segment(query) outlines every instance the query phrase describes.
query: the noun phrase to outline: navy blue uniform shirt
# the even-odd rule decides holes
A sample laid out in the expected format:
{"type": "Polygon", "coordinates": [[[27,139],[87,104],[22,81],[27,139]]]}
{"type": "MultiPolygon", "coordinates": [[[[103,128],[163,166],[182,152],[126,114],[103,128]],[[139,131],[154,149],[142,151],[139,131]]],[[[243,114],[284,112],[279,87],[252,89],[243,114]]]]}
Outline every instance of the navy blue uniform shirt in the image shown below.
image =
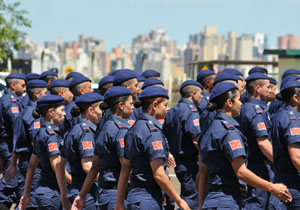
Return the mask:
{"type": "Polygon", "coordinates": [[[185,98],[181,98],[178,104],[173,107],[167,114],[164,124],[164,132],[168,140],[170,148],[171,153],[175,158],[179,158],[197,156],[198,152],[193,143],[193,139],[199,137],[201,132],[199,118],[199,113],[196,106],[190,101],[185,98]]]}
{"type": "Polygon", "coordinates": [[[249,153],[248,158],[249,162],[260,162],[268,159],[263,155],[263,154],[259,148],[257,142],[257,138],[266,136],[271,141],[269,133],[271,127],[271,123],[269,115],[266,104],[262,101],[254,98],[246,97],[245,102],[242,106],[239,119],[240,127],[242,132],[247,139],[249,148],[249,153]]]}
{"type": "Polygon", "coordinates": [[[83,183],[87,175],[82,168],[81,159],[87,157],[93,157],[94,153],[95,143],[95,134],[97,126],[91,122],[85,119],[81,118],[80,117],[78,125],[77,123],[68,134],[66,138],[65,145],[63,149],[62,156],[67,159],[71,167],[72,183],[83,183]]]}
{"type": "Polygon", "coordinates": [[[300,113],[290,106],[286,104],[278,113],[272,116],[272,127],[271,132],[273,148],[273,152],[274,160],[273,164],[275,171],[275,182],[284,183],[289,188],[294,188],[300,190],[300,186],[299,185],[300,181],[300,177],[290,158],[288,150],[288,146],[295,143],[300,143],[300,113]]]}
{"type": "Polygon", "coordinates": [[[125,137],[125,144],[124,157],[129,160],[130,160],[132,169],[131,181],[136,181],[152,183],[155,187],[156,183],[153,176],[151,167],[150,162],[161,157],[164,161],[165,169],[167,164],[169,150],[167,141],[162,131],[162,125],[159,121],[147,114],[141,113],[139,118],[133,126],[127,133],[125,137]]]}
{"type": "Polygon", "coordinates": [[[212,185],[226,185],[232,187],[240,187],[241,185],[245,186],[246,184],[239,180],[236,176],[231,164],[232,160],[238,157],[243,157],[246,159],[247,144],[245,138],[238,128],[239,125],[237,121],[223,112],[218,112],[214,120],[209,127],[205,135],[202,136],[201,140],[200,149],[200,153],[203,161],[208,167],[208,183],[212,185]]]}
{"type": "Polygon", "coordinates": [[[124,157],[124,149],[125,143],[124,139],[127,132],[130,127],[126,119],[123,119],[119,117],[111,114],[101,129],[99,134],[96,139],[96,144],[95,155],[99,156],[100,160],[100,169],[99,182],[106,181],[113,182],[117,182],[120,174],[121,166],[119,159],[120,158],[124,157]]]}
{"type": "Polygon", "coordinates": [[[51,166],[49,158],[56,155],[60,155],[61,154],[61,150],[64,143],[64,142],[59,132],[59,127],[50,123],[49,121],[41,121],[41,127],[36,137],[35,144],[33,150],[33,154],[37,155],[40,159],[41,173],[40,185],[45,186],[51,186],[57,188],[58,188],[57,179],[56,181],[56,176],[51,166]]]}

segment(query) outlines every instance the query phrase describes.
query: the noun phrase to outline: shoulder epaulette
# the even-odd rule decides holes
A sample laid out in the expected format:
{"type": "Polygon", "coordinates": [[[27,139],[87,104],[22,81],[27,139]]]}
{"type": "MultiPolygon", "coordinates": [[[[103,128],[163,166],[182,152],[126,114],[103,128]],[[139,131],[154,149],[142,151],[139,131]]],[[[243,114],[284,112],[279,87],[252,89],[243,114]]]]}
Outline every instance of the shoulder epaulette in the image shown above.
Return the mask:
{"type": "Polygon", "coordinates": [[[259,105],[255,105],[255,109],[256,113],[263,113],[264,111],[259,105]]]}
{"type": "Polygon", "coordinates": [[[55,132],[53,128],[49,125],[50,126],[47,126],[46,130],[48,134],[53,135],[55,134],[55,132]]]}
{"type": "Polygon", "coordinates": [[[81,123],[80,126],[81,127],[83,131],[90,131],[90,129],[87,125],[86,123],[81,123]]]}
{"type": "Polygon", "coordinates": [[[289,118],[292,119],[297,119],[297,117],[293,111],[288,111],[289,118]]]}
{"type": "Polygon", "coordinates": [[[190,110],[193,112],[197,112],[198,111],[196,107],[192,105],[189,105],[190,110]]]}
{"type": "Polygon", "coordinates": [[[152,121],[150,121],[150,120],[146,123],[148,127],[151,132],[153,131],[157,131],[158,130],[152,121]]]}
{"type": "Polygon", "coordinates": [[[222,120],[222,123],[223,125],[227,130],[234,129],[235,126],[231,123],[228,122],[224,120],[222,120]]]}

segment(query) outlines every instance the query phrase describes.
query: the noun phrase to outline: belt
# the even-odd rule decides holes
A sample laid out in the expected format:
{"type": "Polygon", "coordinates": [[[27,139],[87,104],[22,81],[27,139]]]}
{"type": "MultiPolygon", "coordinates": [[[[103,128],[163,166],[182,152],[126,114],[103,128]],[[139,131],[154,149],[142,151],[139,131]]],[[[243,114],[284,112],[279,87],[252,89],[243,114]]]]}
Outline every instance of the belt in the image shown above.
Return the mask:
{"type": "Polygon", "coordinates": [[[148,182],[135,180],[131,180],[130,183],[130,187],[134,187],[149,188],[157,188],[161,189],[160,188],[157,183],[153,182],[148,182]]]}
{"type": "Polygon", "coordinates": [[[118,182],[114,182],[104,181],[100,181],[99,183],[99,187],[105,189],[117,189],[118,182]]]}
{"type": "Polygon", "coordinates": [[[210,192],[224,192],[226,194],[236,194],[242,196],[244,198],[246,198],[248,194],[248,193],[247,189],[240,187],[233,187],[222,185],[209,185],[208,190],[210,192]]]}

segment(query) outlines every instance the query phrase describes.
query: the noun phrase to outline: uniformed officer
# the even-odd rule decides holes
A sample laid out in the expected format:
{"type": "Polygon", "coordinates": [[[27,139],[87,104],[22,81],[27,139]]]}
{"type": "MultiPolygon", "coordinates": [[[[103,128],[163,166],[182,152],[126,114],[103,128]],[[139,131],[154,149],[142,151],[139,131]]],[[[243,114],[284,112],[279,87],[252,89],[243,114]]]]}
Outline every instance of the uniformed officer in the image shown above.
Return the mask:
{"type": "Polygon", "coordinates": [[[0,112],[1,110],[0,119],[0,162],[1,160],[0,167],[0,172],[5,171],[9,164],[13,147],[13,125],[15,120],[19,114],[22,110],[21,98],[23,94],[26,90],[25,79],[25,75],[17,73],[12,73],[7,76],[5,80],[6,82],[7,88],[4,93],[0,100],[0,112]]]}
{"type": "Polygon", "coordinates": [[[153,78],[158,79],[160,79],[160,73],[158,71],[151,69],[147,69],[149,70],[146,70],[140,75],[147,79],[153,78]]]}
{"type": "Polygon", "coordinates": [[[269,76],[270,83],[270,87],[271,91],[268,98],[268,103],[271,102],[273,102],[275,100],[276,96],[277,82],[274,78],[270,77],[269,76]]]}
{"type": "Polygon", "coordinates": [[[246,156],[247,142],[245,138],[238,128],[239,124],[233,119],[240,114],[241,103],[238,88],[234,84],[225,82],[216,85],[212,90],[207,108],[209,111],[216,110],[217,114],[205,135],[203,135],[200,141],[200,152],[202,161],[201,168],[201,173],[199,179],[199,209],[225,209],[238,210],[243,209],[244,202],[244,198],[247,194],[245,182],[250,185],[262,189],[267,190],[285,201],[290,200],[291,198],[286,186],[282,184],[274,184],[260,178],[246,168],[246,156]],[[206,183],[208,183],[208,192],[205,198],[206,183]]]}
{"type": "Polygon", "coordinates": [[[79,77],[84,76],[84,75],[78,72],[71,72],[66,76],[65,80],[71,81],[74,77],[79,77]]]}
{"type": "MultiPolygon", "coordinates": [[[[75,117],[81,114],[81,117],[79,123],[75,125],[69,133],[66,138],[61,160],[58,164],[57,167],[58,182],[60,189],[61,198],[68,199],[72,202],[79,193],[87,174],[91,169],[95,145],[95,134],[97,126],[99,123],[102,116],[102,111],[99,104],[103,101],[103,97],[97,93],[93,92],[89,92],[82,95],[76,99],[76,106],[74,106],[71,112],[75,117]],[[70,164],[72,177],[72,184],[67,195],[65,176],[64,171],[67,160],[70,164]]],[[[93,184],[85,198],[85,209],[96,209],[96,201],[97,185],[93,184]]],[[[68,200],[62,200],[62,203],[66,201],[68,200]]],[[[94,177],[93,181],[95,181],[94,177]]]]}
{"type": "Polygon", "coordinates": [[[104,96],[104,101],[100,106],[104,109],[109,108],[111,114],[96,137],[96,141],[95,154],[93,160],[93,164],[79,195],[74,202],[73,206],[80,210],[84,205],[84,199],[86,196],[91,184],[95,179],[99,171],[98,185],[99,183],[99,196],[98,205],[101,210],[110,210],[114,208],[117,189],[117,184],[121,168],[121,163],[124,156],[124,137],[130,127],[126,119],[128,119],[131,115],[133,110],[133,106],[132,104],[133,100],[131,91],[129,89],[118,86],[109,89],[104,96]]]}
{"type": "MultiPolygon", "coordinates": [[[[41,177],[39,181],[39,185],[35,192],[38,209],[60,209],[61,207],[59,192],[59,188],[56,179],[56,174],[55,176],[57,162],[59,161],[61,152],[59,151],[63,145],[63,140],[60,135],[58,126],[63,122],[65,116],[64,107],[64,98],[54,95],[49,94],[42,97],[37,101],[37,106],[33,113],[34,118],[41,118],[41,127],[35,139],[33,151],[29,164],[25,183],[24,194],[20,200],[19,209],[26,209],[30,203],[30,195],[33,176],[38,163],[40,163],[41,169],[41,177]]],[[[71,176],[65,171],[68,183],[71,183],[71,176]]]]}
{"type": "MultiPolygon", "coordinates": [[[[13,139],[14,143],[14,147],[10,164],[5,174],[5,181],[10,184],[6,186],[2,189],[3,185],[0,186],[1,195],[5,194],[7,196],[6,201],[7,206],[11,206],[13,203],[17,202],[18,204],[20,198],[23,194],[25,181],[29,162],[33,147],[35,137],[40,127],[40,119],[34,119],[32,115],[33,110],[36,108],[36,101],[40,98],[46,94],[48,85],[46,81],[40,80],[32,80],[26,83],[27,91],[30,100],[28,104],[24,110],[20,114],[16,119],[14,123],[14,135],[13,139]],[[15,178],[16,176],[18,180],[17,185],[11,183],[11,179],[15,178]],[[11,199],[15,195],[17,199],[11,199]],[[19,171],[19,175],[17,172],[17,166],[19,171]]],[[[34,178],[32,189],[32,202],[29,208],[33,209],[37,207],[35,200],[34,191],[37,186],[40,172],[38,168],[35,173],[34,178]]]]}
{"type": "Polygon", "coordinates": [[[300,70],[296,69],[287,69],[287,71],[286,69],[282,75],[282,80],[286,77],[290,75],[295,75],[300,76],[300,70]]]}
{"type": "MultiPolygon", "coordinates": [[[[248,96],[245,101],[241,109],[241,113],[239,118],[241,130],[247,139],[249,148],[248,163],[248,168],[260,177],[269,181],[273,181],[274,174],[272,170],[273,154],[271,140],[269,134],[271,123],[269,114],[267,110],[267,102],[271,91],[270,88],[270,81],[267,75],[260,73],[254,73],[245,79],[247,83],[246,87],[248,96]]],[[[277,199],[276,199],[266,191],[259,189],[249,187],[249,194],[245,206],[246,209],[264,209],[278,205],[277,199]]]]}
{"type": "Polygon", "coordinates": [[[137,78],[138,82],[138,87],[139,87],[138,91],[139,89],[138,93],[139,95],[142,91],[142,87],[146,79],[146,78],[140,75],[139,74],[137,78]]]}
{"type": "Polygon", "coordinates": [[[198,154],[198,142],[201,131],[200,127],[199,114],[197,108],[200,104],[202,97],[202,84],[192,80],[188,80],[181,84],[180,90],[181,98],[178,104],[173,107],[167,114],[164,125],[164,132],[168,140],[171,154],[174,156],[176,164],[175,171],[177,177],[181,184],[181,196],[189,205],[192,210],[198,207],[198,195],[195,184],[195,179],[199,169],[197,156],[198,154]]]}
{"type": "Polygon", "coordinates": [[[300,179],[299,175],[300,167],[300,162],[298,157],[300,150],[299,151],[300,139],[300,112],[300,82],[296,81],[291,81],[282,86],[282,87],[278,98],[284,102],[283,108],[277,113],[272,116],[272,125],[271,132],[274,155],[274,164],[275,176],[274,181],[280,183],[286,184],[289,190],[292,195],[292,201],[287,203],[282,204],[282,209],[300,209],[300,179]]]}
{"type": "Polygon", "coordinates": [[[53,81],[58,79],[58,76],[56,72],[49,70],[47,71],[42,72],[42,74],[41,74],[39,79],[46,81],[48,84],[48,88],[53,81]]]}
{"type": "Polygon", "coordinates": [[[243,72],[242,74],[239,70],[231,68],[226,68],[221,72],[224,73],[228,73],[233,74],[237,76],[238,76],[239,80],[238,78],[238,82],[237,86],[240,92],[240,95],[243,95],[245,90],[245,87],[246,83],[244,79],[243,72]]]}
{"type": "Polygon", "coordinates": [[[159,79],[153,78],[149,78],[151,79],[146,79],[142,87],[142,90],[146,88],[147,87],[156,85],[154,86],[157,86],[164,87],[164,83],[159,79]]]}
{"type": "Polygon", "coordinates": [[[114,77],[113,76],[109,76],[109,75],[104,77],[99,81],[98,86],[98,90],[99,90],[101,95],[104,96],[105,92],[113,86],[113,81],[114,77]]]}
{"type": "Polygon", "coordinates": [[[81,77],[74,77],[71,81],[69,87],[73,94],[75,96],[73,100],[76,100],[76,97],[78,97],[85,93],[89,92],[93,92],[93,90],[91,86],[91,80],[88,78],[84,76],[79,76],[81,77]]]}
{"type": "Polygon", "coordinates": [[[268,70],[266,68],[258,66],[256,66],[252,68],[248,71],[248,75],[250,75],[256,73],[261,73],[267,75],[268,74],[268,70]]]}
{"type": "Polygon", "coordinates": [[[65,102],[65,110],[66,116],[62,124],[60,124],[60,131],[63,136],[69,131],[70,131],[73,126],[77,123],[77,118],[75,118],[71,115],[71,111],[75,104],[73,100],[73,94],[70,90],[69,88],[70,86],[70,82],[66,80],[62,79],[57,79],[50,84],[49,89],[49,90],[51,94],[60,96],[64,98],[65,102]]]}
{"type": "Polygon", "coordinates": [[[161,210],[163,209],[163,197],[162,190],[173,200],[174,200],[181,209],[190,209],[187,204],[177,193],[171,183],[165,171],[167,165],[169,149],[168,148],[168,143],[162,131],[162,124],[157,120],[164,118],[168,110],[168,96],[167,92],[163,87],[151,86],[144,89],[135,103],[136,107],[142,106],[143,112],[137,121],[128,132],[125,138],[125,149],[124,158],[122,162],[122,168],[119,180],[116,204],[116,209],[124,209],[124,205],[125,193],[130,172],[131,167],[132,169],[129,191],[127,197],[128,209],[161,210]]]}
{"type": "MultiPolygon", "coordinates": [[[[26,83],[32,80],[39,79],[40,75],[36,73],[31,73],[25,76],[25,83],[28,84],[26,83]]],[[[28,94],[26,94],[22,97],[21,101],[23,108],[24,109],[27,105],[29,103],[29,99],[28,94]]]]}

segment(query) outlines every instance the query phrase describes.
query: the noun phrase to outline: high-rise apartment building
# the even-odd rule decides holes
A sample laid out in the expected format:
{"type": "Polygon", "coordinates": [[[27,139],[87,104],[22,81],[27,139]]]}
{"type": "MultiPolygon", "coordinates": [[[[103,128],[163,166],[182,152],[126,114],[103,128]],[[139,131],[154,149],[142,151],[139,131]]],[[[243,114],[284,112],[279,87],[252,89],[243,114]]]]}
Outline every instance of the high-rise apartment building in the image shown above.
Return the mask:
{"type": "Polygon", "coordinates": [[[278,40],[278,48],[281,49],[299,49],[299,37],[297,35],[293,34],[289,34],[289,35],[279,37],[278,40]]]}

